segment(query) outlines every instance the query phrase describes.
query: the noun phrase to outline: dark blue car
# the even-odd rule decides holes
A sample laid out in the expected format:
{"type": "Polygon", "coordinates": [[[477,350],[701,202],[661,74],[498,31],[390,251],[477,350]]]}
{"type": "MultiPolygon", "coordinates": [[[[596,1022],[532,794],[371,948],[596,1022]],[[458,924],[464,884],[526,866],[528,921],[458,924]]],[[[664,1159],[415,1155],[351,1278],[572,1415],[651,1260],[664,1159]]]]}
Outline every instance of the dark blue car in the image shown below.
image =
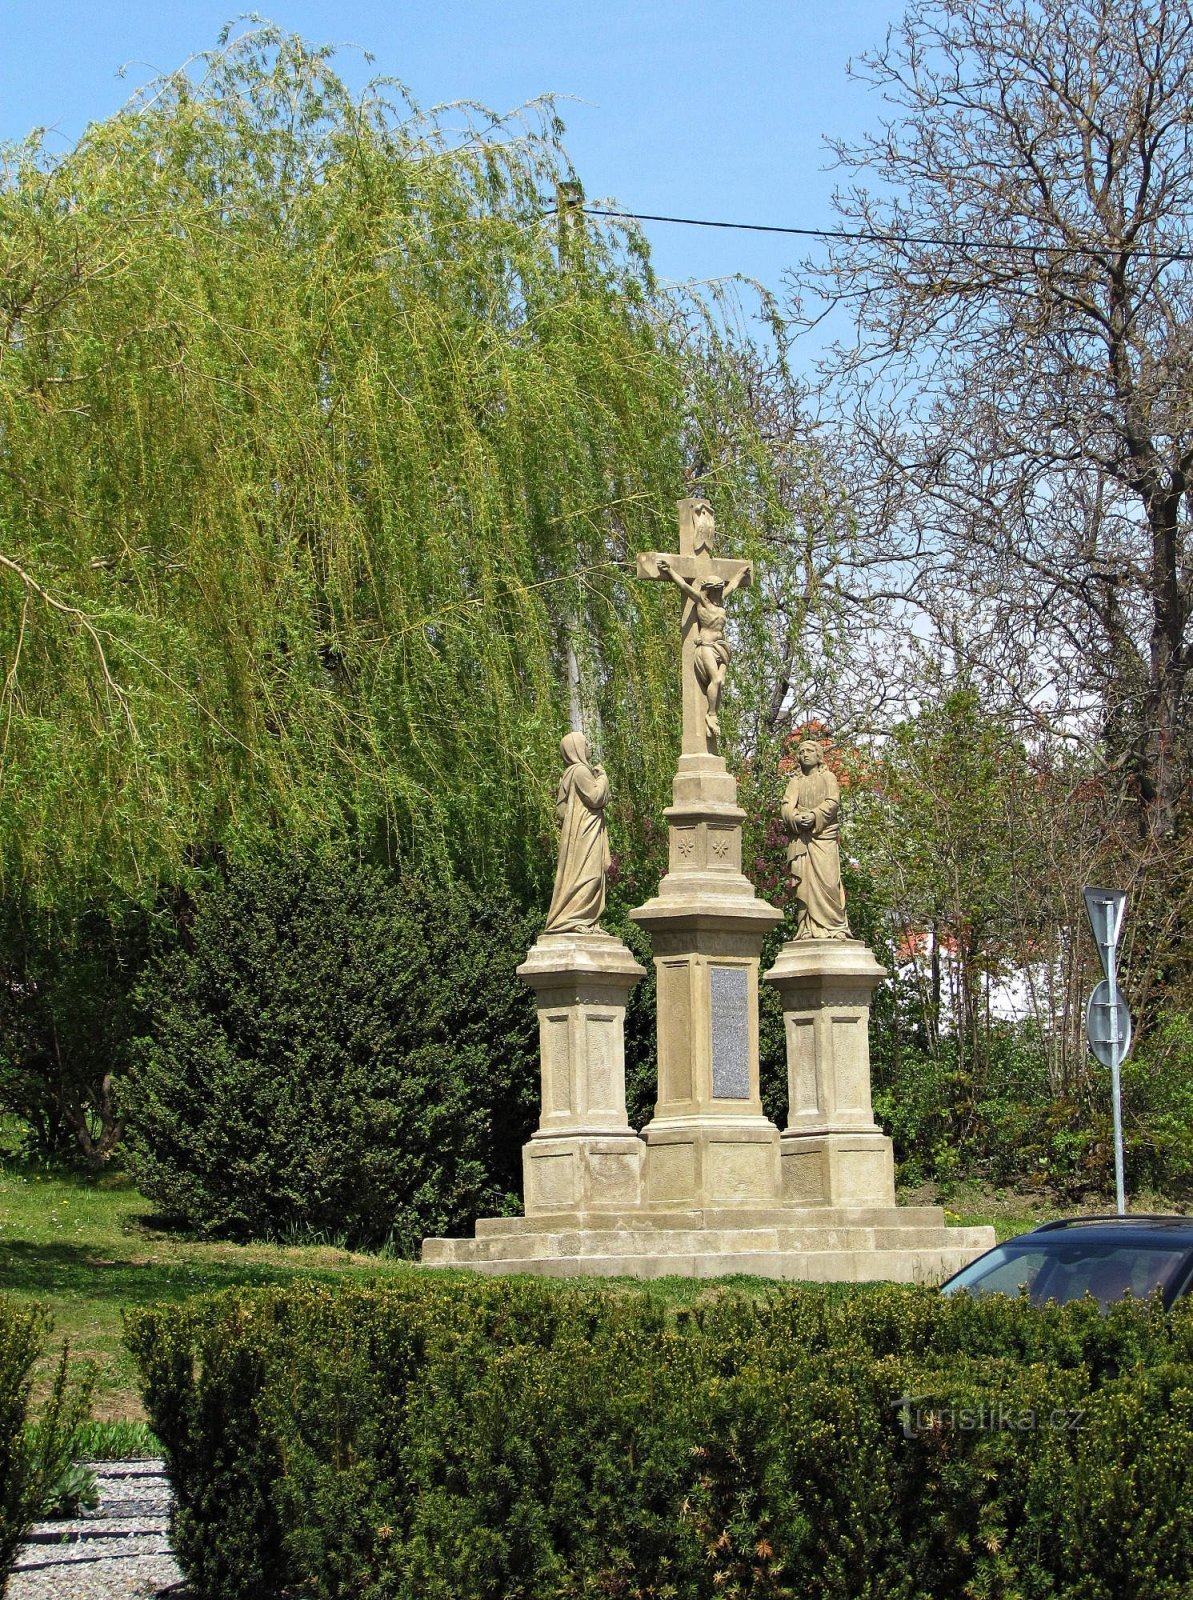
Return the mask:
{"type": "Polygon", "coordinates": [[[1193,1217],[1132,1215],[1079,1217],[1050,1222],[994,1247],[942,1284],[942,1293],[1006,1294],[1015,1297],[1023,1287],[1034,1304],[1061,1303],[1090,1295],[1105,1307],[1127,1293],[1142,1299],[1160,1290],[1166,1310],[1193,1286],[1193,1217]]]}

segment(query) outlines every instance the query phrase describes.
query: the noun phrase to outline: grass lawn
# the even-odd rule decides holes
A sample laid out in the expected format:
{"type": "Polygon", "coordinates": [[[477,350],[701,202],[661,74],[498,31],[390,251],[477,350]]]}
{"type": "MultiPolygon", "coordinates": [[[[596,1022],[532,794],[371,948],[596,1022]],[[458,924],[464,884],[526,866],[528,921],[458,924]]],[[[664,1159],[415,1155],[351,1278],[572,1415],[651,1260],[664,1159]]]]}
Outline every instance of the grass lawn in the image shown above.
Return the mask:
{"type": "MultiPolygon", "coordinates": [[[[68,1339],[73,1352],[94,1361],[98,1368],[94,1415],[103,1422],[142,1419],[133,1361],[122,1345],[122,1308],[185,1298],[193,1294],[238,1285],[284,1284],[298,1277],[318,1278],[398,1276],[421,1269],[387,1256],[355,1253],[325,1245],[279,1246],[198,1241],[154,1224],[151,1205],[118,1173],[96,1179],[0,1165],[0,1287],[20,1301],[45,1303],[54,1317],[56,1340],[68,1339]]],[[[1029,1212],[1022,1199],[1001,1204],[977,1191],[950,1201],[949,1222],[993,1222],[1001,1239],[1044,1219],[1044,1209],[1029,1212]]],[[[652,1285],[678,1301],[708,1293],[710,1280],[673,1280],[652,1285]]],[[[53,1365],[52,1348],[43,1359],[43,1376],[53,1365]]],[[[742,1278],[735,1283],[767,1282],[742,1278]]]]}
{"type": "MultiPolygon", "coordinates": [[[[1035,1227],[1046,1221],[1064,1216],[1113,1214],[1115,1207],[1113,1197],[1094,1198],[1083,1203],[1060,1203],[1049,1195],[995,1190],[979,1184],[958,1184],[953,1187],[944,1203],[947,1221],[953,1225],[993,1225],[999,1242],[1035,1227]]],[[[1136,1214],[1190,1214],[1190,1205],[1153,1192],[1139,1192],[1128,1196],[1128,1210],[1136,1214]]],[[[897,1198],[904,1204],[929,1204],[938,1203],[934,1192],[902,1191],[897,1198]]]]}
{"type": "MultiPolygon", "coordinates": [[[[201,1242],[154,1226],[150,1204],[119,1174],[98,1179],[9,1167],[0,1169],[0,1286],[19,1301],[44,1303],[53,1314],[57,1342],[67,1338],[73,1352],[94,1361],[98,1369],[94,1414],[100,1421],[142,1418],[133,1360],[123,1346],[121,1311],[126,1307],[183,1299],[193,1294],[232,1286],[287,1283],[297,1277],[377,1276],[415,1271],[408,1263],[316,1245],[297,1247],[201,1242]]],[[[47,1375],[53,1363],[52,1349],[42,1360],[47,1375]]]]}

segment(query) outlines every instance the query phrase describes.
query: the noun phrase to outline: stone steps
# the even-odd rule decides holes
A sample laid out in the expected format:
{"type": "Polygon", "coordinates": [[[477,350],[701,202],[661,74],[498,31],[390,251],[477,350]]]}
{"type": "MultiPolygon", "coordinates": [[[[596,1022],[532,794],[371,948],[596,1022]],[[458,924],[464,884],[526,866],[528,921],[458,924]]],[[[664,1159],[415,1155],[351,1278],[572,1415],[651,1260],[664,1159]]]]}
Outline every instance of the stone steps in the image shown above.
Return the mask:
{"type": "Polygon", "coordinates": [[[576,1276],[654,1278],[669,1276],[712,1278],[742,1274],[796,1282],[868,1282],[887,1281],[937,1283],[974,1259],[973,1249],[922,1249],[901,1251],[830,1251],[808,1252],[776,1250],[722,1251],[716,1253],[618,1254],[587,1253],[564,1256],[550,1254],[482,1258],[464,1253],[433,1264],[439,1266],[464,1266],[480,1274],[493,1275],[527,1272],[549,1277],[576,1276]]]}
{"type": "Polygon", "coordinates": [[[946,1226],[943,1208],[931,1206],[814,1207],[763,1205],[756,1206],[693,1208],[642,1208],[635,1211],[540,1212],[530,1216],[479,1219],[476,1224],[476,1238],[581,1230],[586,1232],[638,1230],[664,1231],[687,1228],[705,1231],[784,1227],[815,1233],[843,1227],[863,1229],[924,1227],[940,1230],[946,1226]]]}
{"type": "Polygon", "coordinates": [[[429,1240],[424,1250],[423,1265],[440,1265],[448,1259],[459,1259],[463,1249],[470,1260],[504,1259],[511,1262],[548,1255],[571,1256],[604,1255],[626,1257],[647,1254],[743,1254],[777,1252],[814,1256],[847,1253],[885,1254],[891,1251],[961,1249],[985,1247],[984,1236],[970,1240],[963,1235],[970,1230],[954,1230],[963,1237],[942,1241],[939,1231],[923,1228],[869,1230],[826,1229],[820,1237],[810,1238],[807,1230],[775,1227],[737,1230],[672,1230],[667,1233],[631,1228],[620,1231],[547,1231],[470,1240],[429,1240]]]}
{"type": "Polygon", "coordinates": [[[426,1240],[422,1251],[425,1266],[467,1266],[485,1273],[531,1272],[551,1276],[579,1275],[654,1277],[673,1274],[706,1277],[743,1273],[789,1280],[826,1281],[938,1281],[969,1262],[993,1241],[987,1228],[947,1228],[932,1215],[933,1208],[910,1208],[904,1215],[884,1207],[853,1217],[835,1212],[821,1224],[789,1211],[709,1214],[716,1225],[700,1225],[699,1214],[690,1212],[601,1219],[554,1218],[488,1219],[475,1238],[426,1240]]]}

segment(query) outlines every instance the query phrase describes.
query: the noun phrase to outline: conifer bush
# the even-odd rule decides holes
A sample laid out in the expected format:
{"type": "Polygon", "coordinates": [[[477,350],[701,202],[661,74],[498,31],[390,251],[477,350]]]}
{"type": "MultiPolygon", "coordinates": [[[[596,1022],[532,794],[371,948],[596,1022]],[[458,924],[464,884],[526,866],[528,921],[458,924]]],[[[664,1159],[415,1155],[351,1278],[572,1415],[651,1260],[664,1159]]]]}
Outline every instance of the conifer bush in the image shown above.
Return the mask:
{"type": "Polygon", "coordinates": [[[0,1108],[12,1117],[22,1155],[42,1160],[80,1159],[95,1170],[111,1159],[123,1131],[117,1108],[117,1085],[127,1063],[129,1042],[137,1030],[132,998],[144,952],[147,917],[143,910],[115,897],[105,903],[92,900],[51,914],[14,896],[0,899],[0,1108]]]}
{"type": "Polygon", "coordinates": [[[199,1232],[235,1237],[317,1237],[415,1251],[423,1235],[467,1231],[477,1216],[507,1209],[520,1188],[520,1148],[535,1124],[539,1083],[535,1005],[514,971],[536,934],[532,921],[508,895],[402,877],[332,854],[277,854],[228,870],[198,896],[185,941],[162,952],[143,981],[142,1002],[153,1026],[137,1043],[124,1092],[131,1169],[146,1196],[199,1232]]]}
{"type": "Polygon", "coordinates": [[[837,1600],[962,1600],[974,1596],[1073,1600],[1142,1594],[1176,1600],[1193,1584],[1193,1306],[1166,1318],[1158,1304],[1125,1302],[1104,1315],[1092,1301],[1038,1310],[1024,1300],[944,1298],[923,1287],[776,1286],[756,1294],[725,1292],[678,1310],[650,1289],[415,1274],[386,1284],[240,1291],[132,1314],[129,1337],[178,1496],[177,1551],[198,1593],[259,1600],[288,1588],[333,1600],[550,1600],[584,1594],[629,1597],[815,1594],[837,1600]]]}

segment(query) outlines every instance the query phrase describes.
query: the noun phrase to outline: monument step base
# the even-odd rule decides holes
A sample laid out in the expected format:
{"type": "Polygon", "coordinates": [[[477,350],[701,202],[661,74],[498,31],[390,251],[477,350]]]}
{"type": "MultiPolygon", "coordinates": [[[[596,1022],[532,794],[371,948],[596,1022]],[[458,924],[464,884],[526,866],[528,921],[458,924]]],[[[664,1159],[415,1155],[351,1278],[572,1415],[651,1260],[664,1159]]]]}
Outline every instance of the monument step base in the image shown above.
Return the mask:
{"type": "MultiPolygon", "coordinates": [[[[945,1230],[945,1211],[937,1206],[872,1205],[866,1206],[787,1206],[764,1202],[753,1205],[714,1206],[646,1205],[631,1210],[612,1208],[582,1211],[563,1208],[528,1215],[478,1219],[475,1229],[477,1238],[570,1231],[628,1233],[637,1231],[653,1237],[659,1232],[772,1229],[796,1230],[803,1236],[819,1239],[829,1231],[844,1228],[868,1230],[887,1228],[945,1230]]],[[[985,1237],[991,1230],[947,1228],[950,1237],[976,1231],[985,1237]]]]}
{"type": "Polygon", "coordinates": [[[474,1239],[425,1239],[422,1262],[429,1267],[466,1267],[482,1273],[524,1273],[547,1276],[706,1277],[746,1274],[787,1280],[936,1282],[959,1269],[995,1243],[992,1228],[947,1228],[937,1208],[864,1208],[820,1213],[815,1219],[787,1212],[696,1211],[497,1219],[481,1219],[474,1239]]]}

